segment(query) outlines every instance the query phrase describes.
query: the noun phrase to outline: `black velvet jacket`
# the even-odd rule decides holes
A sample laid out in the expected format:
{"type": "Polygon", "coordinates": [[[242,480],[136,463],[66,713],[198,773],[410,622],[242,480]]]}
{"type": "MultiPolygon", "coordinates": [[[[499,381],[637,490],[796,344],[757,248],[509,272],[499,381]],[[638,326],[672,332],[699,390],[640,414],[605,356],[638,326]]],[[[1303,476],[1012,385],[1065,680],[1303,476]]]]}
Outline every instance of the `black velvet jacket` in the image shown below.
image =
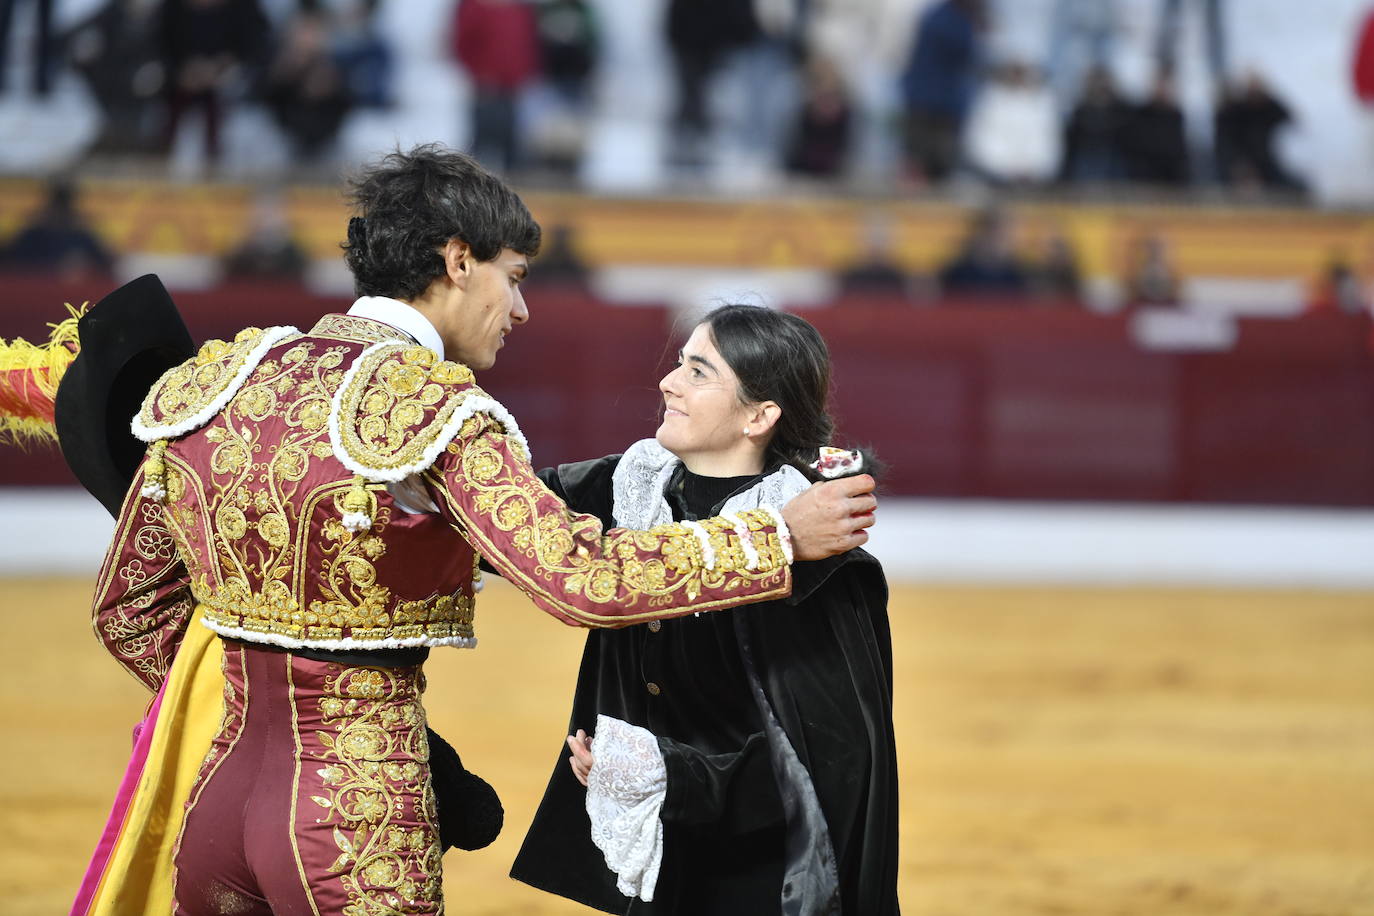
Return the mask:
{"type": "MultiPolygon", "coordinates": [[[[598,712],[641,726],[657,736],[668,772],[662,868],[652,904],[624,896],[590,837],[584,790],[571,773],[565,744],[511,874],[518,880],[613,914],[897,914],[897,782],[892,720],[891,640],[886,613],[887,589],[880,565],[869,554],[859,551],[795,567],[793,593],[788,599],[650,624],[588,633],[568,729],[594,731],[598,712]]],[[[612,521],[612,477],[619,455],[540,472],[546,483],[573,508],[612,521]]],[[[718,511],[728,493],[712,506],[685,504],[681,471],[668,488],[675,517],[706,517],[718,511]]]]}

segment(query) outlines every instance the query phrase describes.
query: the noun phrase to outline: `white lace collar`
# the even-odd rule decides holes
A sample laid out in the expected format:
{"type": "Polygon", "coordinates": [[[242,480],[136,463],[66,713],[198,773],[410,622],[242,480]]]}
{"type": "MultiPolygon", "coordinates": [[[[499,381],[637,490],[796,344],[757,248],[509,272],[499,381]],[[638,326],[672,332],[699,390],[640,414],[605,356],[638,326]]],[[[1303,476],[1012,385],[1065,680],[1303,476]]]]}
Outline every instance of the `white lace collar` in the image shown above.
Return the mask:
{"type": "MultiPolygon", "coordinates": [[[[664,494],[668,483],[681,461],[654,438],[637,441],[625,451],[613,474],[613,513],[616,525],[620,527],[643,530],[673,521],[670,507],[664,494]]],[[[784,465],[776,471],[763,477],[752,486],[730,497],[722,508],[722,513],[735,513],[764,506],[779,510],[792,498],[809,487],[811,482],[799,471],[790,465],[784,465]]]]}

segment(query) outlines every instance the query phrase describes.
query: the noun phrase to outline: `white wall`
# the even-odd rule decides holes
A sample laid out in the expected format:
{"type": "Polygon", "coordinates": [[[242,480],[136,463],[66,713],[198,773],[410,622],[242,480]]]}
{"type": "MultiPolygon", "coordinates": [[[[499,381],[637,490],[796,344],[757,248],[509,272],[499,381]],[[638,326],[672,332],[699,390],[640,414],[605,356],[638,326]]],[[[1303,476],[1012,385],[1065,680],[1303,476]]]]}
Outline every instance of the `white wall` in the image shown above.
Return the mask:
{"type": "MultiPolygon", "coordinates": [[[[1191,585],[1374,588],[1374,512],[1236,508],[992,503],[887,499],[881,503],[870,546],[894,581],[1191,585]]],[[[95,575],[114,525],[101,507],[81,490],[37,488],[0,490],[0,575],[78,574],[95,575]]]]}

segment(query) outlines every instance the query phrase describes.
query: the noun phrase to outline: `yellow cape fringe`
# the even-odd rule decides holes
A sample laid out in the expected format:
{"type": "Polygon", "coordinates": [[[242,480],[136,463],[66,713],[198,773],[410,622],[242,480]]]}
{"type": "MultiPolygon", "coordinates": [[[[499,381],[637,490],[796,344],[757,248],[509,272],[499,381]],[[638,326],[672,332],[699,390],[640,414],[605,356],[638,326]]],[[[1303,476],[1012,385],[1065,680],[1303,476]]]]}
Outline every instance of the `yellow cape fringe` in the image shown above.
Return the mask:
{"type": "Polygon", "coordinates": [[[0,338],[0,443],[24,446],[36,441],[57,443],[53,414],[53,403],[63,375],[79,349],[77,323],[88,307],[88,302],[77,308],[68,303],[69,318],[50,324],[51,332],[47,343],[36,345],[20,337],[9,341],[0,338]]]}

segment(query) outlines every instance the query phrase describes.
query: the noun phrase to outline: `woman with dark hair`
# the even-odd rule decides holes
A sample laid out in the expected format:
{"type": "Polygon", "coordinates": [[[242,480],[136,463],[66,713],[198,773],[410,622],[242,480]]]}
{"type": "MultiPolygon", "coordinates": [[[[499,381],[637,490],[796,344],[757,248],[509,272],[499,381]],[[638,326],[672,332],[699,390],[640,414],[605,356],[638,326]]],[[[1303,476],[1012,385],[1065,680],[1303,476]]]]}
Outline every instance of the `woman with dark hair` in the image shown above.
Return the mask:
{"type": "MultiPolygon", "coordinates": [[[[637,914],[896,914],[897,796],[887,589],[880,565],[857,548],[823,562],[797,564],[792,597],[722,614],[708,614],[590,633],[580,668],[567,742],[511,874],[521,881],[607,912],[637,914]]],[[[796,316],[755,307],[728,305],[711,312],[682,347],[677,366],[660,383],[665,413],[655,438],[638,441],[624,453],[540,472],[547,485],[577,509],[631,527],[736,513],[799,491],[819,477],[858,472],[866,456],[828,448],[834,425],[826,413],[830,356],[813,326],[796,316]]]]}

